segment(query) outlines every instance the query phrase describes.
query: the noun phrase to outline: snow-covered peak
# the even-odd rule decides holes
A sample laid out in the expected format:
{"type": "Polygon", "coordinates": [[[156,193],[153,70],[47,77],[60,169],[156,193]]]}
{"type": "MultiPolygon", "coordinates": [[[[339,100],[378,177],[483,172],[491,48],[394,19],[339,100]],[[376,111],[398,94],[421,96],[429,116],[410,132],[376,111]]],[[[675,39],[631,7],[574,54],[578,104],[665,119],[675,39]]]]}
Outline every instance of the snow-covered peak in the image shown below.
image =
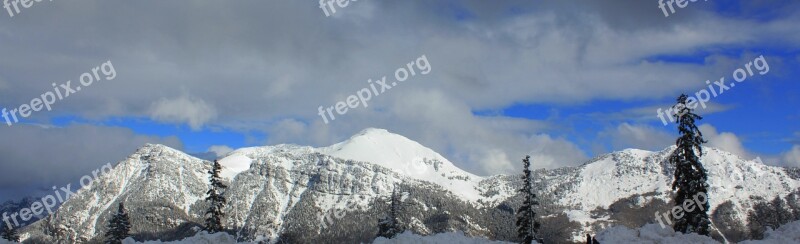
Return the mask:
{"type": "Polygon", "coordinates": [[[148,165],[153,164],[171,164],[176,162],[197,161],[206,161],[188,154],[180,150],[172,148],[168,146],[160,144],[154,144],[148,143],[135,151],[132,155],[128,156],[128,159],[137,159],[129,162],[136,164],[148,165]],[[167,160],[160,160],[162,159],[169,159],[167,160]]]}
{"type": "Polygon", "coordinates": [[[437,160],[449,164],[451,163],[439,154],[432,150],[418,143],[403,136],[392,133],[384,129],[368,128],[351,137],[347,140],[328,147],[318,148],[319,152],[325,154],[344,159],[374,163],[394,170],[406,174],[413,174],[415,165],[409,164],[420,164],[424,159],[437,160]]]}
{"type": "Polygon", "coordinates": [[[309,146],[303,146],[291,144],[278,144],[278,145],[255,147],[250,147],[238,149],[231,152],[225,156],[240,155],[263,156],[267,155],[280,154],[289,154],[296,155],[314,153],[315,149],[309,146]]]}
{"type": "Polygon", "coordinates": [[[414,179],[431,182],[440,185],[454,193],[470,200],[476,200],[480,198],[476,185],[482,178],[462,170],[438,153],[412,140],[400,135],[392,133],[384,129],[368,128],[358,133],[347,140],[330,146],[316,149],[320,153],[343,159],[372,163],[392,170],[400,174],[414,179]]]}
{"type": "Polygon", "coordinates": [[[139,154],[142,155],[159,153],[180,154],[185,154],[185,153],[181,151],[162,144],[154,144],[148,143],[136,150],[135,154],[139,154]]]}
{"type": "MultiPolygon", "coordinates": [[[[657,193],[657,197],[669,202],[674,167],[668,163],[669,156],[675,148],[669,147],[661,151],[653,152],[635,149],[629,149],[604,155],[592,161],[578,167],[580,180],[574,192],[562,195],[560,201],[566,205],[580,206],[588,212],[596,208],[606,208],[619,200],[630,196],[657,193]]],[[[746,160],[734,154],[716,148],[704,147],[700,161],[708,172],[709,194],[709,201],[712,210],[724,202],[729,200],[738,205],[753,197],[772,199],[800,187],[800,182],[794,180],[785,172],[784,168],[766,165],[758,160],[746,160]]]]}
{"type": "Polygon", "coordinates": [[[279,160],[285,156],[297,156],[318,153],[342,159],[369,163],[387,168],[405,177],[437,184],[466,199],[476,200],[481,197],[476,185],[484,178],[466,172],[455,166],[448,160],[433,150],[403,136],[392,133],[384,129],[368,128],[354,135],[348,140],[326,147],[317,148],[286,144],[270,146],[244,148],[233,151],[219,161],[223,167],[222,176],[231,181],[239,174],[248,170],[254,161],[265,158],[278,157],[268,162],[281,164],[285,168],[294,168],[294,162],[290,160],[279,160]]]}
{"type": "Polygon", "coordinates": [[[240,173],[250,169],[252,159],[246,156],[239,154],[230,154],[230,155],[218,160],[218,161],[222,167],[220,174],[220,176],[228,180],[232,180],[240,173]]]}
{"type": "Polygon", "coordinates": [[[631,148],[627,148],[629,149],[622,150],[621,153],[622,153],[638,157],[643,158],[647,157],[655,153],[655,152],[639,149],[631,148]]]}

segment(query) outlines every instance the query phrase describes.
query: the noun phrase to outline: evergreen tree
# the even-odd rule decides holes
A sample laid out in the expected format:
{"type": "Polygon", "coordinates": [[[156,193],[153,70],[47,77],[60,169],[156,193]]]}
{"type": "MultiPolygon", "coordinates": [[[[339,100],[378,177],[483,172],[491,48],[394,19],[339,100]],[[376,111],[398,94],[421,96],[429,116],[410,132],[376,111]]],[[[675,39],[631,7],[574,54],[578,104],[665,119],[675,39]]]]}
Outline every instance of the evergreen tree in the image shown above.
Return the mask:
{"type": "Polygon", "coordinates": [[[18,242],[20,241],[20,237],[17,233],[16,229],[12,228],[5,224],[2,224],[2,233],[0,233],[3,239],[14,242],[18,242]]]}
{"type": "Polygon", "coordinates": [[[402,204],[401,199],[401,195],[394,188],[390,200],[390,208],[388,216],[383,217],[379,221],[379,228],[378,237],[384,237],[390,239],[394,237],[403,231],[400,223],[398,218],[402,204]]]}
{"type": "Polygon", "coordinates": [[[118,206],[118,210],[112,217],[108,224],[108,229],[105,235],[106,239],[106,244],[121,244],[124,239],[129,237],[129,234],[131,226],[127,212],[124,206],[124,203],[120,202],[118,206]]]}
{"type": "Polygon", "coordinates": [[[680,135],[676,142],[676,149],[669,158],[669,162],[675,166],[674,177],[674,181],[672,185],[673,190],[677,190],[674,200],[675,205],[684,210],[684,216],[674,221],[673,229],[678,232],[687,233],[696,233],[702,235],[708,235],[710,222],[709,217],[707,212],[709,208],[707,191],[708,193],[707,173],[699,159],[702,154],[702,144],[708,142],[703,139],[702,134],[694,122],[703,118],[693,113],[693,109],[687,107],[687,97],[684,93],[678,98],[675,106],[678,126],[678,130],[680,135]],[[699,206],[684,209],[683,205],[685,201],[694,201],[695,198],[706,198],[705,203],[699,206]]]}
{"type": "Polygon", "coordinates": [[[536,214],[533,208],[539,204],[533,191],[532,184],[533,183],[532,174],[530,170],[530,156],[526,156],[523,160],[524,166],[523,187],[519,190],[523,195],[524,200],[517,212],[518,216],[516,224],[518,228],[518,237],[522,239],[522,243],[529,244],[535,240],[540,241],[536,236],[539,229],[540,225],[535,219],[536,214]]]}
{"type": "Polygon", "coordinates": [[[599,244],[599,241],[594,237],[588,234],[586,234],[586,244],[599,244]]]}
{"type": "Polygon", "coordinates": [[[223,189],[228,188],[222,182],[220,175],[222,167],[217,160],[215,160],[212,169],[207,172],[210,174],[210,187],[205,200],[210,202],[209,208],[206,212],[207,218],[205,221],[205,230],[211,233],[223,232],[222,219],[224,215],[222,211],[226,203],[226,198],[222,194],[223,189]]]}

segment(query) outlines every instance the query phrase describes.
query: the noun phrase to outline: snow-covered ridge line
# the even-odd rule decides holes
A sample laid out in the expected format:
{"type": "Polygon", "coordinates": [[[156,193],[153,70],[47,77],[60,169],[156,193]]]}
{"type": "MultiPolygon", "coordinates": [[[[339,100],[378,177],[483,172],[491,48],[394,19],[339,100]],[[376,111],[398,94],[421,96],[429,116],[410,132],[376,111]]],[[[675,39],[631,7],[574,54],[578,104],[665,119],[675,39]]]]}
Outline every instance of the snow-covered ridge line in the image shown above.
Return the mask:
{"type": "MultiPolygon", "coordinates": [[[[579,180],[574,187],[559,195],[559,203],[572,209],[567,212],[571,220],[586,224],[596,222],[596,218],[590,218],[592,211],[596,209],[606,209],[621,199],[638,196],[635,200],[637,205],[642,206],[657,200],[667,203],[671,201],[672,185],[674,167],[666,161],[675,147],[669,147],[657,153],[635,149],[629,149],[600,156],[583,165],[577,167],[579,180]]],[[[733,218],[745,223],[748,218],[747,213],[753,206],[754,199],[773,199],[777,197],[783,197],[800,188],[800,182],[796,177],[791,177],[785,168],[765,165],[758,160],[745,160],[738,156],[716,148],[703,147],[704,153],[700,160],[708,172],[710,213],[712,213],[724,203],[729,202],[735,211],[733,218]]]]}
{"type": "MultiPolygon", "coordinates": [[[[285,144],[271,146],[243,148],[233,151],[219,161],[224,167],[223,176],[232,181],[238,174],[247,171],[256,157],[276,154],[303,155],[317,153],[342,159],[369,163],[389,169],[399,174],[413,179],[430,182],[439,185],[460,196],[467,200],[476,201],[481,198],[477,185],[484,178],[464,171],[436,152],[414,141],[383,129],[368,128],[342,142],[326,147],[315,148],[304,146],[285,144]]],[[[282,165],[286,168],[292,168],[292,165],[282,165]]]]}
{"type": "MultiPolygon", "coordinates": [[[[370,163],[390,169],[395,172],[413,179],[430,182],[441,186],[469,201],[476,201],[482,199],[479,182],[499,176],[481,177],[462,170],[438,153],[414,141],[383,129],[368,128],[339,143],[326,147],[317,148],[290,144],[242,148],[229,153],[219,161],[224,165],[223,176],[231,181],[240,173],[247,171],[255,158],[271,155],[305,155],[318,153],[346,160],[370,163]]],[[[569,205],[581,199],[590,199],[587,209],[607,206],[626,194],[638,194],[648,192],[669,192],[671,167],[665,164],[665,159],[674,148],[672,146],[660,151],[651,151],[636,149],[627,149],[599,156],[579,166],[562,168],[576,168],[580,170],[583,183],[571,202],[570,197],[563,198],[562,204],[569,205]],[[608,191],[597,191],[595,185],[620,179],[628,186],[609,187],[608,191]],[[635,176],[622,174],[619,167],[637,169],[640,173],[635,176]],[[627,189],[633,187],[637,189],[627,189]]],[[[748,173],[773,172],[782,175],[786,174],[777,167],[769,166],[750,160],[744,160],[737,156],[715,148],[704,147],[705,154],[701,161],[709,167],[710,183],[719,187],[731,183],[728,175],[740,184],[743,176],[742,169],[733,169],[735,162],[743,162],[748,173]]],[[[733,198],[730,189],[718,189],[723,197],[716,200],[733,198]]],[[[753,192],[760,196],[771,197],[776,196],[775,192],[753,192]]],[[[293,168],[292,162],[283,162],[283,168],[293,168]]],[[[496,197],[491,200],[500,200],[509,196],[496,197]]],[[[712,199],[712,206],[722,203],[712,199]]],[[[666,199],[664,195],[659,197],[666,199]]]]}
{"type": "MultiPolygon", "coordinates": [[[[520,182],[518,175],[501,175],[479,177],[461,170],[439,154],[407,138],[379,129],[368,129],[347,140],[328,147],[316,148],[307,146],[287,145],[241,148],[219,159],[225,167],[223,174],[230,182],[229,195],[232,200],[228,225],[240,227],[239,233],[249,237],[278,237],[286,231],[285,225],[307,224],[314,227],[316,222],[300,215],[339,209],[351,202],[364,206],[376,201],[397,183],[420,193],[413,197],[422,205],[415,212],[417,218],[430,218],[438,213],[470,222],[462,230],[471,235],[484,235],[490,226],[497,226],[493,219],[480,214],[514,214],[514,202],[508,200],[516,195],[520,182]]],[[[178,236],[194,235],[176,227],[173,223],[200,223],[203,212],[203,197],[207,189],[209,162],[162,145],[148,144],[121,162],[94,187],[80,192],[72,199],[51,220],[39,222],[32,236],[51,236],[52,229],[68,227],[66,242],[80,242],[98,237],[104,230],[101,224],[106,221],[110,206],[121,201],[150,219],[168,218],[170,222],[148,222],[148,231],[172,230],[178,236]]],[[[665,162],[673,148],[656,152],[628,149],[599,156],[584,165],[549,170],[539,169],[534,172],[540,197],[572,221],[582,223],[574,233],[593,232],[593,223],[614,224],[617,220],[606,211],[611,204],[631,202],[635,205],[642,206],[658,200],[668,201],[673,168],[665,162]]],[[[706,148],[702,160],[709,172],[711,207],[716,207],[724,201],[732,200],[733,206],[727,206],[735,223],[747,222],[747,215],[759,198],[769,200],[777,196],[784,196],[800,186],[799,177],[791,177],[792,171],[744,160],[732,154],[713,148],[706,148]]],[[[343,219],[349,221],[348,226],[363,224],[364,213],[354,213],[343,219]]],[[[427,231],[432,227],[421,224],[416,231],[427,231]]],[[[463,228],[453,225],[448,228],[463,228]]]]}

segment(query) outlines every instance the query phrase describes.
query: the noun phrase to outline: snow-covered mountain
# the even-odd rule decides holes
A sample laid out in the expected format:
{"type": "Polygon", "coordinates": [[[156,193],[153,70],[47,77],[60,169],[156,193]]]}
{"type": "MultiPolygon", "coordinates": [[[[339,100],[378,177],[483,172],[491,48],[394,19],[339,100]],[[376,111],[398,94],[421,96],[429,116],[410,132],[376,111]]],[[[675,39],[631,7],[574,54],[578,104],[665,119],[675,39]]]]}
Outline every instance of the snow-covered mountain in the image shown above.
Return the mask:
{"type": "MultiPolygon", "coordinates": [[[[35,197],[29,196],[23,198],[19,200],[10,200],[0,204],[0,213],[5,213],[9,215],[13,213],[19,213],[22,209],[26,208],[30,208],[33,203],[39,201],[42,197],[35,197]]],[[[25,221],[18,217],[19,225],[24,226],[33,223],[44,217],[47,217],[43,214],[46,214],[46,212],[41,215],[35,215],[34,213],[30,220],[25,221]]]]}
{"type": "MultiPolygon", "coordinates": [[[[286,241],[290,243],[352,243],[372,241],[377,231],[377,220],[389,208],[385,200],[395,186],[405,195],[406,206],[401,219],[408,228],[423,235],[455,231],[496,240],[516,241],[514,209],[522,202],[516,191],[522,185],[518,175],[476,176],[460,169],[436,152],[402,136],[380,129],[367,129],[343,142],[324,148],[290,145],[244,148],[231,152],[220,160],[229,187],[225,194],[228,199],[226,227],[242,241],[286,241]]],[[[124,201],[132,219],[134,236],[138,240],[178,240],[195,234],[207,205],[203,200],[207,187],[209,163],[163,145],[146,145],[114,167],[113,171],[104,175],[89,188],[80,190],[53,215],[24,229],[23,238],[39,243],[97,242],[102,236],[107,221],[119,201],[124,201]]],[[[539,211],[543,223],[542,236],[551,241],[580,240],[585,235],[611,225],[641,226],[655,221],[654,212],[669,212],[670,187],[672,167],[664,161],[673,148],[657,152],[629,149],[600,156],[580,166],[534,171],[541,204],[539,211]]],[[[792,219],[800,218],[798,203],[799,170],[762,165],[713,148],[707,148],[701,160],[709,172],[711,188],[710,199],[714,224],[727,240],[740,240],[763,233],[763,225],[774,225],[789,222],[782,219],[774,220],[776,214],[792,219]]]]}
{"type": "Polygon", "coordinates": [[[328,147],[316,149],[319,153],[343,159],[365,162],[370,162],[389,169],[396,173],[415,179],[435,183],[468,200],[475,201],[481,198],[477,185],[483,178],[477,176],[462,170],[436,152],[402,136],[388,132],[387,130],[370,128],[359,133],[348,140],[328,147]]]}

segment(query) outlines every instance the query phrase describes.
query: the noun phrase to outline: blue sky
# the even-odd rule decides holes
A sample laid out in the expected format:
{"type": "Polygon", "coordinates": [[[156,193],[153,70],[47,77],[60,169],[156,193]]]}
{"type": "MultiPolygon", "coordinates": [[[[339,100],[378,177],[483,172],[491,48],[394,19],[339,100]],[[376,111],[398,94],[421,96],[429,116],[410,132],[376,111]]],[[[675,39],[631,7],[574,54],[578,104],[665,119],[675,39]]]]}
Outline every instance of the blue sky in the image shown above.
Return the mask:
{"type": "Polygon", "coordinates": [[[662,126],[655,109],[668,107],[680,93],[693,94],[723,76],[730,83],[733,71],[763,55],[771,68],[768,73],[751,77],[710,101],[708,109],[698,110],[709,144],[747,158],[762,157],[767,164],[800,167],[800,85],[797,80],[800,60],[800,3],[793,1],[697,1],[665,18],[656,1],[580,1],[576,4],[551,1],[358,1],[327,18],[317,3],[244,1],[233,3],[114,2],[97,0],[78,3],[54,2],[36,5],[13,17],[0,16],[0,49],[7,58],[0,61],[0,106],[13,110],[52,89],[51,83],[73,80],[105,61],[112,62],[118,74],[114,80],[95,84],[54,105],[52,111],[35,113],[16,125],[0,128],[2,165],[14,165],[0,175],[0,195],[14,195],[69,182],[107,162],[118,162],[146,143],[161,143],[189,153],[223,154],[229,149],[287,143],[317,146],[332,145],[368,127],[386,128],[436,150],[465,170],[482,175],[517,172],[519,158],[531,154],[538,167],[553,168],[578,165],[597,155],[627,148],[662,150],[674,142],[674,125],[662,126]],[[395,70],[425,55],[431,64],[431,74],[419,75],[371,100],[369,107],[357,107],[326,125],[318,115],[318,106],[329,106],[368,86],[367,80],[393,75],[395,70]]]}

